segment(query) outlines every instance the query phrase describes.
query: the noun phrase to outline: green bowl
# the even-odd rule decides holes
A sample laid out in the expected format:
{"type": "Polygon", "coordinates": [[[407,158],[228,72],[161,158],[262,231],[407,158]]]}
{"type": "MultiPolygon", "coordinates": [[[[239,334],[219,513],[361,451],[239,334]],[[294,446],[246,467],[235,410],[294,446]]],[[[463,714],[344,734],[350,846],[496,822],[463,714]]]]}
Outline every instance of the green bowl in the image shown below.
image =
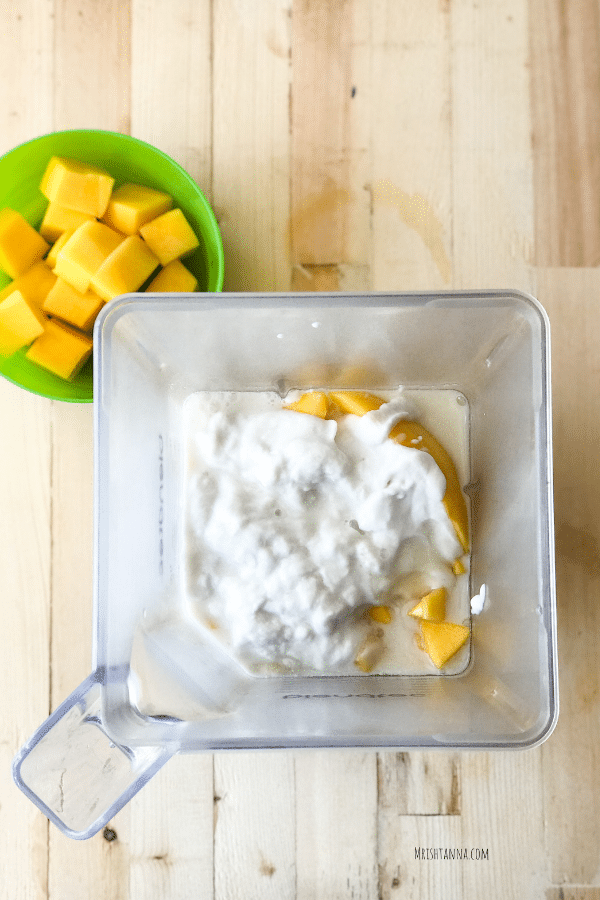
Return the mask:
{"type": "MultiPolygon", "coordinates": [[[[160,150],[138,139],[119,133],[96,130],[70,130],[45,135],[18,146],[0,158],[0,208],[10,207],[18,211],[35,227],[39,227],[48,202],[38,188],[49,159],[54,155],[69,157],[101,166],[114,175],[116,187],[125,182],[139,183],[165,191],[173,197],[175,205],[181,208],[200,240],[200,247],[185,259],[185,264],[197,277],[200,291],[219,292],[223,289],[224,257],[220,232],[213,212],[198,186],[182,167],[160,150]]],[[[72,382],[64,381],[27,360],[24,349],[7,358],[0,357],[0,374],[12,382],[32,392],[52,399],[75,402],[91,402],[93,398],[92,359],[87,363],[72,382]]],[[[10,282],[10,277],[0,270],[0,290],[10,282]]]]}

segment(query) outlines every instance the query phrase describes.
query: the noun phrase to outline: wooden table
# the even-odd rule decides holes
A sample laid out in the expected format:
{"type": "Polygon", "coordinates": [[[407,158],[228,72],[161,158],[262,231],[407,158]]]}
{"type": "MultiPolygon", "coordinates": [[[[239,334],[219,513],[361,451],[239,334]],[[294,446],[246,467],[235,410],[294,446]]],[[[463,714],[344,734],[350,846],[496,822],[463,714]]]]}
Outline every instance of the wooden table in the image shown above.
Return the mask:
{"type": "Polygon", "coordinates": [[[536,294],[550,315],[553,336],[554,438],[561,715],[553,736],[538,749],[514,753],[279,752],[200,755],[176,758],[111,822],[112,834],[77,843],[61,836],[13,785],[9,763],[20,745],[90,670],[92,593],[92,408],[43,400],[2,381],[0,385],[0,575],[3,645],[0,666],[0,899],[267,900],[530,898],[589,900],[600,898],[600,548],[600,56],[599,0],[111,0],[10,0],[0,15],[0,152],[48,130],[94,126],[131,133],[167,151],[196,178],[217,212],[226,249],[226,290],[386,290],[513,287],[536,294]],[[468,848],[468,859],[416,859],[419,848],[468,848]]]}

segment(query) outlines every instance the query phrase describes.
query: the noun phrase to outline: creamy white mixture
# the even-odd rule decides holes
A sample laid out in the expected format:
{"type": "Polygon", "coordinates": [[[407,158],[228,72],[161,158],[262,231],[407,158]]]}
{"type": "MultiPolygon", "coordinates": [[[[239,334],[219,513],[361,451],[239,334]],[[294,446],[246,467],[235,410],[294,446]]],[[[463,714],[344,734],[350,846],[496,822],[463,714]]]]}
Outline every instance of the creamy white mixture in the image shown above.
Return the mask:
{"type": "MultiPolygon", "coordinates": [[[[282,408],[282,399],[275,393],[193,393],[183,407],[186,438],[185,538],[186,606],[193,616],[213,630],[238,659],[253,672],[357,672],[354,659],[365,638],[378,630],[366,612],[370,606],[410,598],[413,584],[416,600],[425,590],[444,585],[451,589],[455,580],[448,566],[462,552],[442,502],[446,479],[429,454],[388,440],[392,425],[415,412],[401,391],[392,400],[362,417],[348,415],[335,422],[282,408]]],[[[399,661],[392,651],[378,671],[414,671],[418,657],[425,657],[413,640],[415,624],[403,613],[397,613],[407,637],[403,645],[412,661],[399,661]]],[[[398,650],[398,626],[390,631],[398,650]]],[[[425,658],[420,670],[430,668],[425,658]]]]}

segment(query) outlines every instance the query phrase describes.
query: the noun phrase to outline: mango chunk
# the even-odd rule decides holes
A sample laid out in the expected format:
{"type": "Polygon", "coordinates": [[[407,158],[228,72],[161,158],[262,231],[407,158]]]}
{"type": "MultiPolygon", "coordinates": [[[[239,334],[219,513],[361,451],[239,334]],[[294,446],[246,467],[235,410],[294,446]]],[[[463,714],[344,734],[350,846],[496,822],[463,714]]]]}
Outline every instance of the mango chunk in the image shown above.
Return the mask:
{"type": "Polygon", "coordinates": [[[461,624],[445,622],[438,623],[424,620],[421,626],[423,641],[423,646],[437,668],[442,668],[458,651],[468,640],[470,633],[469,627],[461,624]]]}
{"type": "Polygon", "coordinates": [[[92,351],[92,339],[55,320],[51,319],[47,321],[44,333],[33,342],[26,354],[26,358],[62,378],[71,381],[90,356],[92,351]]]}
{"type": "Polygon", "coordinates": [[[104,218],[105,222],[115,229],[127,235],[131,235],[139,231],[141,226],[171,209],[173,205],[173,200],[169,195],[161,191],[141,185],[126,183],[115,189],[112,194],[104,218]]]}
{"type": "Polygon", "coordinates": [[[11,294],[0,302],[0,355],[8,356],[31,343],[37,338],[44,333],[45,320],[41,313],[34,306],[29,304],[19,290],[13,290],[11,294]]]}
{"type": "Polygon", "coordinates": [[[367,635],[358,650],[353,663],[365,674],[369,673],[377,664],[380,660],[384,652],[385,648],[383,641],[383,633],[382,629],[377,629],[367,635]]]}
{"type": "Polygon", "coordinates": [[[83,331],[87,331],[92,327],[96,317],[104,302],[96,293],[89,289],[84,294],[78,291],[62,278],[57,278],[55,284],[48,294],[43,307],[47,314],[56,316],[71,325],[83,331]]]}
{"type": "Polygon", "coordinates": [[[146,290],[150,292],[193,292],[197,290],[198,286],[198,282],[195,276],[185,267],[181,261],[177,259],[166,265],[155,277],[148,286],[146,290]]]}
{"type": "Polygon", "coordinates": [[[351,391],[333,391],[329,392],[329,396],[342,412],[361,416],[371,411],[378,409],[385,401],[381,398],[367,392],[359,391],[351,391]]]}
{"type": "Polygon", "coordinates": [[[53,243],[66,231],[73,231],[82,224],[94,218],[91,215],[71,209],[55,202],[50,202],[47,207],[39,231],[40,233],[48,242],[53,243]]]}
{"type": "Polygon", "coordinates": [[[52,270],[55,267],[58,254],[62,248],[69,239],[73,233],[73,230],[68,230],[63,232],[52,245],[48,253],[45,258],[47,264],[52,270]]]}
{"type": "Polygon", "coordinates": [[[180,208],[176,208],[168,211],[140,227],[139,232],[163,266],[174,260],[182,257],[199,246],[199,241],[180,208]]]}
{"type": "Polygon", "coordinates": [[[159,265],[159,261],[151,250],[138,235],[131,235],[122,241],[105,260],[91,280],[91,288],[103,299],[108,301],[117,296],[138,290],[141,286],[152,274],[159,265]]]}
{"type": "Polygon", "coordinates": [[[7,207],[0,211],[0,268],[14,279],[25,272],[45,255],[49,248],[49,244],[43,238],[26,220],[19,212],[7,207]]]}
{"type": "Polygon", "coordinates": [[[68,282],[77,290],[83,293],[88,290],[92,276],[96,273],[105,260],[124,239],[122,235],[100,222],[92,220],[79,226],[58,252],[54,269],[55,274],[68,282]]]}
{"type": "Polygon", "coordinates": [[[447,592],[444,587],[440,587],[429,592],[421,598],[421,600],[407,613],[412,617],[434,622],[442,622],[446,614],[446,608],[447,592]]]}
{"type": "Polygon", "coordinates": [[[452,567],[453,574],[456,576],[459,576],[466,573],[467,571],[466,567],[464,563],[460,557],[453,562],[452,567]]]}
{"type": "Polygon", "coordinates": [[[381,624],[390,624],[393,617],[391,608],[386,605],[375,605],[368,608],[368,615],[372,620],[381,624]]]}
{"type": "Polygon", "coordinates": [[[106,212],[114,184],[114,178],[102,168],[64,157],[53,156],[50,160],[40,183],[40,189],[47,199],[60,205],[96,217],[102,217],[106,212]]]}
{"type": "Polygon", "coordinates": [[[283,407],[286,409],[297,411],[303,413],[314,415],[324,419],[327,415],[328,409],[328,402],[326,393],[318,391],[312,391],[303,394],[298,400],[283,407]]]}
{"type": "Polygon", "coordinates": [[[19,290],[27,302],[41,308],[48,293],[56,281],[56,277],[45,260],[36,263],[25,272],[0,291],[0,301],[6,298],[15,290],[19,290]]]}

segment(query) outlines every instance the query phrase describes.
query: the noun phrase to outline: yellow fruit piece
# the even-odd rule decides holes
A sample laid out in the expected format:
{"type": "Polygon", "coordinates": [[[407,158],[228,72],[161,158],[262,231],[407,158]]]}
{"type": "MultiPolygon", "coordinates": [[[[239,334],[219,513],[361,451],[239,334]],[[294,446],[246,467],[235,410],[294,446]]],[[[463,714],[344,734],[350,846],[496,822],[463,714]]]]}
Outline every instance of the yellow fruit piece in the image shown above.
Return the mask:
{"type": "Polygon", "coordinates": [[[102,217],[106,212],[114,184],[114,178],[102,168],[75,160],[54,156],[50,160],[40,183],[40,190],[50,201],[80,212],[96,217],[102,217]]]}
{"type": "Polygon", "coordinates": [[[91,279],[106,259],[120,243],[124,242],[124,237],[103,223],[92,220],[83,224],[77,228],[57,253],[54,269],[55,274],[65,280],[81,293],[85,293],[90,286],[91,279]]]}
{"type": "Polygon", "coordinates": [[[467,571],[466,567],[461,559],[457,558],[454,562],[452,566],[452,571],[455,576],[459,576],[466,573],[467,571]]]}
{"type": "MultiPolygon", "coordinates": [[[[458,539],[464,551],[469,552],[469,532],[467,507],[455,467],[450,455],[434,436],[419,423],[403,419],[392,428],[389,437],[405,446],[429,452],[446,478],[446,488],[443,501],[448,516],[452,522],[458,539]]],[[[356,391],[332,391],[328,395],[343,412],[358,415],[362,415],[378,408],[386,401],[368,392],[356,391]]]]}
{"type": "Polygon", "coordinates": [[[164,266],[175,259],[182,257],[199,246],[199,241],[180,208],[175,208],[161,215],[140,227],[140,233],[160,262],[164,266]]]}
{"type": "Polygon", "coordinates": [[[36,263],[25,272],[0,291],[0,301],[6,298],[15,290],[19,290],[27,302],[41,308],[48,293],[56,281],[56,277],[51,270],[46,261],[42,260],[36,263]]]}
{"type": "Polygon", "coordinates": [[[378,629],[368,634],[358,650],[354,661],[355,665],[364,673],[370,672],[380,660],[384,652],[383,633],[382,629],[378,629]]]}
{"type": "Polygon", "coordinates": [[[55,320],[48,320],[43,334],[34,341],[26,354],[26,358],[60,377],[71,381],[90,356],[92,351],[92,339],[55,320]]]}
{"type": "Polygon", "coordinates": [[[82,224],[94,218],[91,215],[71,209],[55,202],[50,202],[47,208],[39,230],[42,236],[51,243],[55,242],[65,231],[73,231],[82,224]]]}
{"type": "Polygon", "coordinates": [[[326,394],[319,391],[312,391],[303,394],[298,400],[283,407],[287,409],[317,416],[321,418],[326,418],[328,410],[328,403],[326,394]]]}
{"type": "Polygon", "coordinates": [[[0,211],[0,268],[14,279],[25,272],[45,255],[49,248],[49,244],[41,236],[26,220],[19,212],[9,208],[5,208],[0,211]]]}
{"type": "Polygon", "coordinates": [[[386,605],[375,605],[368,608],[368,615],[372,620],[381,624],[390,624],[393,617],[391,608],[386,605]]]}
{"type": "Polygon", "coordinates": [[[446,608],[447,592],[444,587],[440,587],[429,592],[410,610],[408,614],[416,618],[434,622],[442,622],[446,614],[446,608]]]}
{"type": "Polygon", "coordinates": [[[88,331],[93,325],[95,318],[105,302],[95,293],[89,289],[84,294],[78,291],[62,278],[57,278],[45,301],[43,308],[47,314],[56,316],[71,325],[83,331],[88,331]]]}
{"type": "Polygon", "coordinates": [[[123,240],[106,259],[92,278],[90,283],[93,290],[104,300],[108,301],[117,296],[138,290],[141,286],[152,274],[159,265],[158,259],[150,249],[138,235],[131,235],[123,240]]]}
{"type": "Polygon", "coordinates": [[[163,268],[146,288],[147,292],[193,292],[197,290],[198,286],[198,282],[195,275],[186,268],[180,260],[174,260],[163,268]]]}
{"type": "Polygon", "coordinates": [[[377,409],[386,401],[370,393],[361,391],[331,391],[328,396],[339,408],[344,413],[360,416],[377,409]]]}
{"type": "Polygon", "coordinates": [[[52,270],[55,267],[58,253],[69,239],[73,233],[73,230],[64,231],[53,244],[45,258],[47,264],[52,270]]]}
{"type": "Polygon", "coordinates": [[[468,640],[470,633],[469,627],[460,624],[445,622],[438,623],[424,620],[421,625],[424,648],[437,668],[442,668],[458,651],[468,640]]]}
{"type": "Polygon", "coordinates": [[[8,356],[31,343],[38,337],[43,334],[46,322],[42,314],[32,305],[28,303],[20,291],[14,289],[11,294],[0,302],[0,355],[8,356]]]}
{"type": "Polygon", "coordinates": [[[111,227],[128,235],[136,233],[142,225],[170,210],[173,205],[172,199],[168,194],[146,186],[128,183],[120,186],[113,191],[105,214],[104,219],[111,227]]]}

